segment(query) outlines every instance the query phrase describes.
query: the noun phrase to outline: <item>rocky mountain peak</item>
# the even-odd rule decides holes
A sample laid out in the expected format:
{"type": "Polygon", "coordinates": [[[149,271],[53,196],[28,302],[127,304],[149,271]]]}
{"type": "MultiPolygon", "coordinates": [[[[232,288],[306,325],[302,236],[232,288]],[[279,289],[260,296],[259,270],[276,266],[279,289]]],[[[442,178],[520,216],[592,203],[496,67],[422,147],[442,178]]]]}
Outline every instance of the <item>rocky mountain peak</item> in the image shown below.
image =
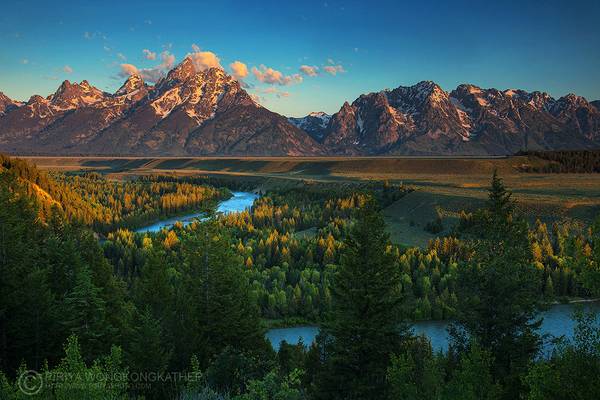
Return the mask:
{"type": "Polygon", "coordinates": [[[10,104],[15,103],[14,101],[7,96],[2,92],[0,92],[0,105],[5,104],[10,104]]]}
{"type": "Polygon", "coordinates": [[[432,81],[428,80],[426,81],[421,81],[415,85],[413,86],[416,90],[425,94],[431,94],[431,93],[443,91],[439,85],[432,81]]]}
{"type": "Polygon", "coordinates": [[[339,113],[340,112],[349,113],[353,113],[354,111],[354,110],[351,105],[350,105],[348,101],[345,101],[340,109],[339,113]]]}
{"type": "Polygon", "coordinates": [[[558,102],[561,103],[567,104],[570,106],[586,106],[589,104],[585,98],[581,96],[579,96],[573,93],[570,93],[558,99],[558,102]]]}
{"type": "Polygon", "coordinates": [[[436,107],[440,103],[445,103],[449,102],[448,95],[439,85],[432,81],[422,81],[412,86],[400,86],[392,90],[385,91],[389,104],[397,110],[405,114],[411,114],[415,112],[418,107],[426,104],[430,107],[432,106],[436,107]]]}
{"type": "Polygon", "coordinates": [[[64,80],[55,93],[49,97],[50,102],[55,108],[64,110],[92,104],[103,99],[105,96],[103,92],[91,85],[85,80],[80,83],[74,82],[72,83],[68,80],[64,80]]]}
{"type": "Polygon", "coordinates": [[[130,94],[135,91],[144,88],[145,84],[142,77],[138,74],[131,74],[119,89],[115,93],[115,95],[121,95],[130,94]]]}
{"type": "Polygon", "coordinates": [[[168,73],[165,79],[166,82],[181,82],[186,80],[193,76],[196,72],[196,70],[193,61],[190,56],[187,56],[173,69],[168,73]]]}
{"type": "Polygon", "coordinates": [[[22,104],[11,99],[7,96],[4,93],[0,92],[0,116],[9,111],[13,108],[17,107],[21,105],[22,104]]]}
{"type": "Polygon", "coordinates": [[[36,104],[43,103],[47,102],[47,99],[39,95],[32,95],[27,102],[27,104],[36,104]]]}

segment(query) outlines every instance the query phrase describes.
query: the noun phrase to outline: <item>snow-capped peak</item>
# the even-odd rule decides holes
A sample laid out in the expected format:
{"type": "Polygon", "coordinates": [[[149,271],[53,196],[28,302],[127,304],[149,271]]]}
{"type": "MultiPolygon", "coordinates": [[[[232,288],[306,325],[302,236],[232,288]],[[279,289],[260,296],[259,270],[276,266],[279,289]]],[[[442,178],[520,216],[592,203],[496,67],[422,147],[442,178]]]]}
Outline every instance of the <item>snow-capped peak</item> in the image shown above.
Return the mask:
{"type": "Polygon", "coordinates": [[[132,74],[124,83],[115,93],[115,95],[122,95],[131,93],[136,90],[138,90],[144,87],[144,82],[142,78],[139,74],[132,74]]]}
{"type": "Polygon", "coordinates": [[[324,112],[318,111],[320,112],[310,112],[307,116],[298,118],[291,117],[288,119],[291,123],[300,128],[303,129],[311,125],[318,125],[322,128],[325,128],[331,119],[331,115],[324,112]]]}
{"type": "Polygon", "coordinates": [[[194,75],[196,72],[193,61],[190,56],[187,56],[173,69],[167,74],[166,81],[183,81],[194,75]]]}

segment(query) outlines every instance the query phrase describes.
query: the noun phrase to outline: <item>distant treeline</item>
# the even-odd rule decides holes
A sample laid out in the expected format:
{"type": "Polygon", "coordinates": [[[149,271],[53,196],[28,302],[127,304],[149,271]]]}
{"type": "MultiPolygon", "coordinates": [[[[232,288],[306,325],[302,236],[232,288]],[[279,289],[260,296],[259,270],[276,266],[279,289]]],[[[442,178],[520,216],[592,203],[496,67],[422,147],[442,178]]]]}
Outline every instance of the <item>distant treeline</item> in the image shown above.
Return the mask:
{"type": "Polygon", "coordinates": [[[575,151],[535,151],[523,152],[516,155],[527,155],[531,159],[535,157],[551,162],[542,166],[526,165],[521,166],[520,170],[524,172],[537,173],[600,173],[600,150],[579,150],[575,151]]]}

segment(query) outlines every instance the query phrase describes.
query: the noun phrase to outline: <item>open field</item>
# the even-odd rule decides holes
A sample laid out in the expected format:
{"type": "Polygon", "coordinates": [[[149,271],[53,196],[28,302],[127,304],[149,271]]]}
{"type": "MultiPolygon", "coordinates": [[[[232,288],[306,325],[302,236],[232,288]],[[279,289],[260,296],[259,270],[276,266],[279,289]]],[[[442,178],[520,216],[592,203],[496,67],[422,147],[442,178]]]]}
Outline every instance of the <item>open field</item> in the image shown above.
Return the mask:
{"type": "Polygon", "coordinates": [[[388,207],[384,212],[394,241],[410,245],[425,245],[434,235],[424,231],[423,227],[439,213],[443,216],[445,230],[450,229],[461,210],[472,210],[482,205],[485,200],[487,187],[493,170],[497,169],[508,187],[512,190],[522,209],[532,221],[538,218],[546,222],[561,220],[589,223],[600,211],[600,174],[535,174],[519,172],[522,165],[544,166],[545,161],[524,156],[497,158],[418,158],[320,157],[297,158],[274,157],[169,158],[77,157],[25,157],[41,168],[60,171],[98,171],[118,180],[133,175],[160,174],[190,176],[197,175],[228,176],[243,179],[249,177],[260,177],[262,189],[297,186],[304,181],[312,181],[336,183],[371,180],[386,180],[411,186],[416,190],[388,207]]]}

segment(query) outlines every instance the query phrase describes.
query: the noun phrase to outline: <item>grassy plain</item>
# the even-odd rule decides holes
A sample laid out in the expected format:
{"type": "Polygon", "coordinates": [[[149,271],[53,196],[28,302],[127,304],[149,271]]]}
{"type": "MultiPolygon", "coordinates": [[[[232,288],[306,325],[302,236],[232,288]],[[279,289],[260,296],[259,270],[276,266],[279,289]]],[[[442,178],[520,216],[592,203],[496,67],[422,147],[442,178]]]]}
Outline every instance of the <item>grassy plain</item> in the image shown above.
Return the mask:
{"type": "Polygon", "coordinates": [[[472,210],[482,205],[485,200],[487,188],[493,170],[497,169],[518,201],[521,208],[533,221],[538,218],[545,222],[569,220],[578,223],[589,223],[600,211],[600,174],[537,174],[520,172],[523,165],[543,165],[547,161],[525,156],[495,158],[407,157],[384,158],[362,157],[210,157],[196,158],[88,157],[25,157],[42,169],[62,171],[97,171],[115,179],[123,179],[132,176],[154,174],[185,176],[201,175],[234,177],[238,179],[261,178],[258,189],[298,186],[310,181],[339,184],[371,180],[386,180],[411,186],[414,191],[385,209],[385,214],[393,240],[398,243],[423,246],[434,236],[422,229],[440,213],[443,218],[445,230],[449,230],[456,221],[461,210],[472,210]]]}

